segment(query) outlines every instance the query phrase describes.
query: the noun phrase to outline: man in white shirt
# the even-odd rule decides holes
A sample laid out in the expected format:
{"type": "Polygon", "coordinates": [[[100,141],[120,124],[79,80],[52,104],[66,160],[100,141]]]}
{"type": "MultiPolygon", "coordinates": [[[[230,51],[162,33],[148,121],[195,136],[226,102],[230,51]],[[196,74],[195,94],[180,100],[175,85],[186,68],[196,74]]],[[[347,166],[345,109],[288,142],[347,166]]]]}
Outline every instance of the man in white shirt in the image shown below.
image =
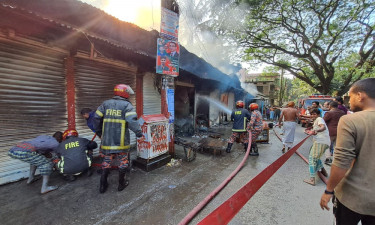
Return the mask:
{"type": "Polygon", "coordinates": [[[319,108],[314,108],[311,112],[311,117],[314,121],[313,126],[311,130],[306,131],[306,133],[314,135],[313,144],[310,150],[309,159],[309,165],[310,179],[306,179],[303,181],[314,186],[315,186],[315,179],[316,173],[320,170],[323,175],[327,177],[328,175],[326,170],[324,169],[323,164],[320,158],[324,153],[326,149],[330,147],[330,139],[328,129],[324,121],[320,116],[321,114],[319,108]]]}

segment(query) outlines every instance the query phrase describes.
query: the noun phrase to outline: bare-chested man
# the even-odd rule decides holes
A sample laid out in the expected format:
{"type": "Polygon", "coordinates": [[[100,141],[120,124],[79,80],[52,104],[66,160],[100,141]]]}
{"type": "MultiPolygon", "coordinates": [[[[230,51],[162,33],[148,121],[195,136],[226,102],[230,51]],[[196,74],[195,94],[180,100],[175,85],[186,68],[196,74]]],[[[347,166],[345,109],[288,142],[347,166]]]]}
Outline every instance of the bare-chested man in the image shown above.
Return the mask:
{"type": "Polygon", "coordinates": [[[294,140],[295,131],[296,125],[296,120],[298,117],[298,112],[296,108],[294,108],[295,104],[292,100],[291,102],[288,102],[287,107],[288,108],[283,109],[279,119],[279,126],[283,125],[284,135],[282,139],[283,145],[282,153],[283,152],[285,152],[285,149],[288,148],[288,150],[292,147],[294,140]],[[281,121],[285,120],[284,121],[284,122],[281,121]]]}

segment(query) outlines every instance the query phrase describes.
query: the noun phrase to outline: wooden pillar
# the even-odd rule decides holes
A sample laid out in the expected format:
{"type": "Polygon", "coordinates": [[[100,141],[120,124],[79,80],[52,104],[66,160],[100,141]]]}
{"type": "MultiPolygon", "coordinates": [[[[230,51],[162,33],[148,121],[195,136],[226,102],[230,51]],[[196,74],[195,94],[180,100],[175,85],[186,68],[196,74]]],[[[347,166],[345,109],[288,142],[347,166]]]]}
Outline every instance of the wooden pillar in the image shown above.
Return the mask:
{"type": "Polygon", "coordinates": [[[68,123],[68,129],[76,129],[75,114],[75,85],[74,64],[74,57],[72,56],[68,56],[65,61],[65,67],[66,75],[65,73],[66,79],[67,103],[68,123]]]}
{"type": "Polygon", "coordinates": [[[137,73],[136,80],[136,112],[139,119],[143,114],[143,85],[144,73],[137,73]]]}

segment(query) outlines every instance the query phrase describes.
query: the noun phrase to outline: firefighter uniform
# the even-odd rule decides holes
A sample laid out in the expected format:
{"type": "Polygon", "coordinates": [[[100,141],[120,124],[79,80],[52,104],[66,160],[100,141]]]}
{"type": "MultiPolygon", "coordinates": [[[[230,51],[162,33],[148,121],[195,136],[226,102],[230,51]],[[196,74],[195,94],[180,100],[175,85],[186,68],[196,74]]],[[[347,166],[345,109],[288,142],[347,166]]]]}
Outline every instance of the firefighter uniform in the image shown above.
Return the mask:
{"type": "Polygon", "coordinates": [[[244,143],[245,151],[247,148],[248,143],[247,134],[248,134],[246,130],[247,122],[250,118],[251,116],[248,110],[242,108],[238,108],[232,112],[231,116],[231,120],[235,122],[233,122],[232,134],[229,139],[228,144],[227,150],[225,150],[229,153],[232,146],[236,139],[237,138],[239,137],[241,142],[244,143]]]}
{"type": "Polygon", "coordinates": [[[91,160],[87,153],[89,150],[93,150],[97,147],[97,143],[93,141],[87,140],[89,139],[72,136],[71,137],[67,137],[64,141],[60,143],[58,147],[56,152],[61,159],[57,164],[59,171],[64,174],[78,174],[82,172],[87,171],[91,165],[91,160]]]}
{"type": "Polygon", "coordinates": [[[250,155],[254,156],[258,156],[259,155],[256,141],[263,129],[263,122],[261,113],[260,113],[258,104],[254,103],[253,103],[249,105],[249,109],[251,112],[251,118],[247,128],[248,131],[251,132],[252,142],[251,144],[250,155]]]}
{"type": "Polygon", "coordinates": [[[121,84],[116,86],[114,90],[115,96],[111,99],[104,101],[98,108],[94,117],[94,129],[101,139],[101,144],[100,149],[104,156],[102,167],[103,171],[100,186],[100,193],[104,193],[108,185],[107,182],[107,178],[113,159],[117,157],[120,162],[119,169],[119,183],[118,190],[121,191],[128,185],[128,181],[124,178],[129,169],[130,132],[129,129],[135,133],[137,137],[142,137],[142,132],[137,120],[137,115],[132,105],[128,100],[129,95],[134,93],[128,85],[121,84]]]}

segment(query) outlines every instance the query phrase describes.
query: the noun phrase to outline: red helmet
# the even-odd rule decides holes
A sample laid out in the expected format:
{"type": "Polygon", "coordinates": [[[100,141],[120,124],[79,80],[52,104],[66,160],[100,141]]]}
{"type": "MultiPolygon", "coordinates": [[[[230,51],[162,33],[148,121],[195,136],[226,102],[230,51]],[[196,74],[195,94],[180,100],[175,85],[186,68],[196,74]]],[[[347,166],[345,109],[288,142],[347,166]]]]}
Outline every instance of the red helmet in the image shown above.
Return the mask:
{"type": "Polygon", "coordinates": [[[78,132],[76,130],[72,129],[67,129],[63,134],[63,140],[64,140],[68,137],[73,136],[78,137],[78,132]]]}
{"type": "Polygon", "coordinates": [[[259,109],[259,107],[257,103],[251,103],[249,106],[250,111],[254,111],[253,110],[259,109]]]}
{"type": "Polygon", "coordinates": [[[236,107],[239,108],[243,108],[244,106],[244,102],[240,100],[236,102],[236,107]]]}
{"type": "Polygon", "coordinates": [[[114,87],[114,95],[119,96],[126,98],[129,98],[130,94],[134,94],[134,92],[130,86],[125,84],[119,84],[114,87]]]}

